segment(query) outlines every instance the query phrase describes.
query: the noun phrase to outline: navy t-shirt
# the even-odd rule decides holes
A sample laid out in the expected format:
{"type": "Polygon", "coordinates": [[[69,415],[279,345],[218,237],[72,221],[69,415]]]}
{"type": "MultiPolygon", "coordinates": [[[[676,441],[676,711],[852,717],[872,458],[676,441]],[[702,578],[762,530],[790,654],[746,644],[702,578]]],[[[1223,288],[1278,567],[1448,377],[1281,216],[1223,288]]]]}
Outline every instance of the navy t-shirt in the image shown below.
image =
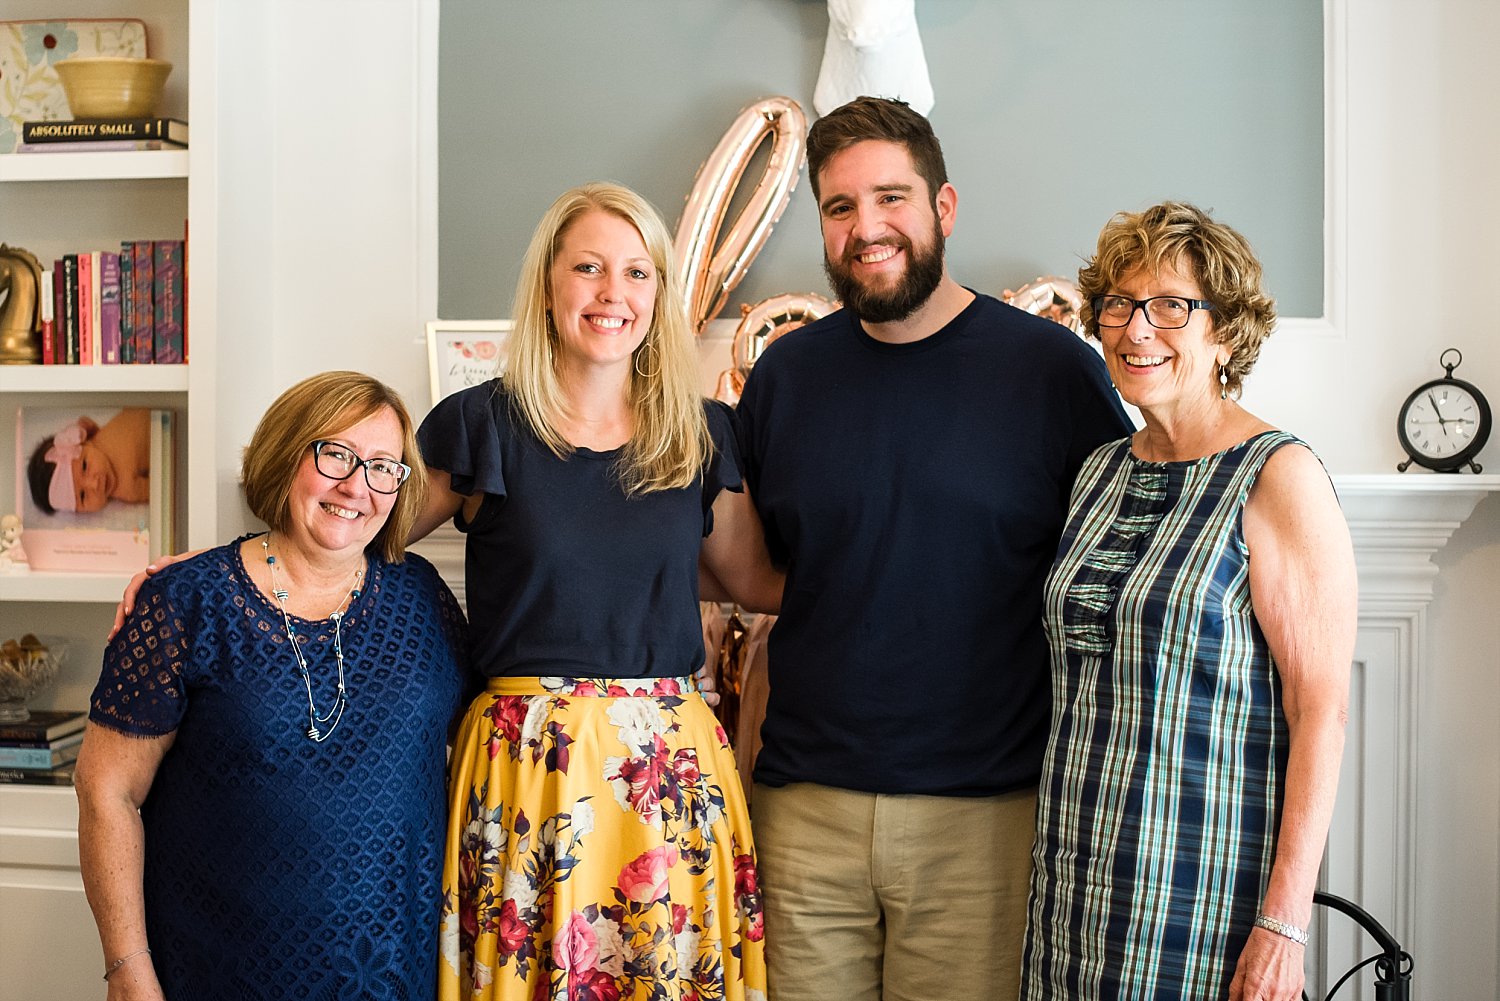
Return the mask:
{"type": "Polygon", "coordinates": [[[603,453],[580,447],[566,458],[558,458],[524,425],[501,381],[491,381],[444,398],[424,421],[417,435],[425,462],[449,473],[456,493],[485,495],[472,523],[455,520],[467,537],[465,562],[472,663],[487,676],[662,677],[691,675],[704,663],[704,645],[698,603],[697,560],[703,537],[712,529],[711,506],[720,489],[742,490],[730,408],[706,399],[705,410],[715,449],[698,480],[688,487],[626,497],[617,473],[618,449],[603,453]]]}
{"type": "Polygon", "coordinates": [[[739,404],[742,461],[775,560],[789,571],[782,611],[768,641],[770,696],[754,778],[772,785],[803,781],[879,793],[990,795],[1037,783],[1051,708],[1047,649],[1042,626],[1042,588],[1057,547],[1071,486],[1082,461],[1095,447],[1132,431],[1098,354],[1069,330],[980,294],[948,326],[918,342],[894,345],[871,339],[848,311],[837,312],[775,341],[754,367],[739,404]]]}

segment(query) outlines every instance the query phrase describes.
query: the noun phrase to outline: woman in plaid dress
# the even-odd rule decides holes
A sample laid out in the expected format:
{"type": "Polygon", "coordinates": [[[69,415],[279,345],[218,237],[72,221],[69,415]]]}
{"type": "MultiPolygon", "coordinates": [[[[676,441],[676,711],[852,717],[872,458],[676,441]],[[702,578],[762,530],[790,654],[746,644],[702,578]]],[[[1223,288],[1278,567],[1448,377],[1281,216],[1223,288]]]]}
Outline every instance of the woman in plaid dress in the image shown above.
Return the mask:
{"type": "Polygon", "coordinates": [[[1273,303],[1261,288],[1261,268],[1243,237],[1190,205],[1169,203],[1113,218],[1101,234],[1095,259],[1079,274],[1088,332],[1102,341],[1106,363],[1123,398],[1140,409],[1146,426],[1129,439],[1103,446],[1086,461],[1073,490],[1068,521],[1046,591],[1046,624],[1052,652],[1054,708],[1042,780],[1024,983],[1025,998],[1282,1000],[1300,997],[1305,933],[1337,786],[1356,622],[1356,581],[1350,538],[1327,475],[1308,446],[1239,406],[1239,389],[1274,321],[1273,303]]]}

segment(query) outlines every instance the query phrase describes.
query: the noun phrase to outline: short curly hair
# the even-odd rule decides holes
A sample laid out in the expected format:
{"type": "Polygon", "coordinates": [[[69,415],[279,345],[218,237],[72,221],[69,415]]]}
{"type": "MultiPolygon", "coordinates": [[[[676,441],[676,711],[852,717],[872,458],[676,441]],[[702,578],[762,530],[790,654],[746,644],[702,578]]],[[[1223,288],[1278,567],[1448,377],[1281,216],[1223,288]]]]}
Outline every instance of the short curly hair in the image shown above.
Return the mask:
{"type": "Polygon", "coordinates": [[[1215,308],[1210,315],[1211,337],[1231,350],[1231,358],[1224,367],[1225,388],[1237,397],[1276,321],[1275,303],[1262,286],[1262,266],[1244,236],[1190,203],[1167,201],[1138,213],[1118,212],[1099,234],[1096,255],[1078,272],[1085,334],[1099,338],[1099,326],[1092,305],[1094,298],[1118,288],[1130,273],[1143,269],[1156,274],[1170,267],[1192,277],[1215,308]]]}

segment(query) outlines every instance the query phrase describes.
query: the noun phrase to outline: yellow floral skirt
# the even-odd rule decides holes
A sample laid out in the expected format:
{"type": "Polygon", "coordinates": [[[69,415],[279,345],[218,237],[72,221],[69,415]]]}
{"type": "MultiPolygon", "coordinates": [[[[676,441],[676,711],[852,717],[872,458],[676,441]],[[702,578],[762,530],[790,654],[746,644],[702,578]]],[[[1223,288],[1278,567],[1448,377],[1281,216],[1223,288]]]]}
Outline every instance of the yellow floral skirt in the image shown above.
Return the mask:
{"type": "Polygon", "coordinates": [[[689,679],[499,678],[470,706],[458,735],[450,768],[450,811],[444,863],[438,997],[443,1001],[474,998],[528,1001],[677,1001],[764,1001],[763,913],[748,815],[733,753],[719,724],[689,679]]]}

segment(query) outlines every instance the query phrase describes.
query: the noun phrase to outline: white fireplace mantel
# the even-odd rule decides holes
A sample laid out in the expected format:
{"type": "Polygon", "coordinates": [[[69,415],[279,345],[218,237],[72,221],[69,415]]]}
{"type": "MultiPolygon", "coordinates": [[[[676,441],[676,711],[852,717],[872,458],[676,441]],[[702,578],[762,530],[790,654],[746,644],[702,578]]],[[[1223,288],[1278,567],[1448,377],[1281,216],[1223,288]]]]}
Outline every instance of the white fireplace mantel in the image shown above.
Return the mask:
{"type": "Polygon", "coordinates": [[[1335,486],[1351,531],[1357,556],[1362,611],[1369,601],[1430,601],[1437,568],[1431,559],[1488,494],[1500,491],[1500,475],[1410,474],[1334,475],[1335,486]]]}
{"type": "MultiPolygon", "coordinates": [[[[1418,847],[1417,789],[1419,734],[1422,718],[1422,680],[1434,669],[1426,642],[1426,616],[1439,570],[1434,558],[1488,494],[1500,492],[1500,475],[1404,474],[1333,476],[1354,543],[1359,585],[1359,627],[1352,675],[1344,760],[1321,884],[1327,891],[1354,900],[1383,923],[1414,956],[1427,954],[1415,916],[1418,847]]],[[[1326,972],[1346,970],[1369,951],[1369,942],[1350,922],[1327,922],[1321,914],[1308,962],[1327,984],[1326,972]]]]}

